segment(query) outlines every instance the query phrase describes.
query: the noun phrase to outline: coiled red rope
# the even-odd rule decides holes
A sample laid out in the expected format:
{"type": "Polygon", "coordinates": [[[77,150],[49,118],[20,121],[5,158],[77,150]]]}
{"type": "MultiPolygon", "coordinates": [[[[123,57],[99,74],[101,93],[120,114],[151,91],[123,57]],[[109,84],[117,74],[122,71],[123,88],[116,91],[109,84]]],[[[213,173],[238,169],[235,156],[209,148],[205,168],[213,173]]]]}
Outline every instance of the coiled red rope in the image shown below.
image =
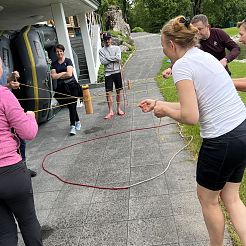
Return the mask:
{"type": "Polygon", "coordinates": [[[62,182],[68,184],[76,186],[80,186],[92,188],[110,190],[125,190],[130,188],[132,186],[118,187],[108,187],[92,185],[87,184],[77,183],[72,181],[66,180],[65,179],[50,171],[46,168],[45,163],[46,159],[50,156],[54,154],[77,145],[83,144],[94,141],[106,138],[123,134],[131,132],[146,130],[157,128],[170,125],[177,124],[175,123],[166,123],[168,124],[163,124],[161,125],[148,127],[142,128],[137,128],[120,132],[114,133],[108,135],[97,137],[87,140],[81,141],[77,143],[72,144],[58,149],[47,154],[45,156],[42,161],[42,169],[49,174],[55,177],[62,182]]]}

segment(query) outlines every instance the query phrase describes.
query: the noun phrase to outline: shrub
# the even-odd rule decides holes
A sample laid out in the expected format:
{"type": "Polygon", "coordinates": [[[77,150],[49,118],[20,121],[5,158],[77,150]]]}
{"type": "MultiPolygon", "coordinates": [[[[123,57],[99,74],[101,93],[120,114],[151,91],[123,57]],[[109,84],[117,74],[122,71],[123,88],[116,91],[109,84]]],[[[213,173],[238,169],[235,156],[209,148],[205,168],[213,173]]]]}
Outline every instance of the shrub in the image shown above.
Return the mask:
{"type": "Polygon", "coordinates": [[[104,73],[105,69],[104,71],[104,65],[101,64],[99,68],[97,80],[97,83],[101,83],[104,82],[105,78],[104,80],[104,73]]]}
{"type": "Polygon", "coordinates": [[[127,35],[125,35],[119,31],[117,31],[109,30],[109,31],[113,37],[117,38],[121,43],[126,42],[128,42],[129,38],[127,35]]]}
{"type": "Polygon", "coordinates": [[[140,27],[136,27],[132,29],[132,32],[144,32],[144,29],[140,27]]]}

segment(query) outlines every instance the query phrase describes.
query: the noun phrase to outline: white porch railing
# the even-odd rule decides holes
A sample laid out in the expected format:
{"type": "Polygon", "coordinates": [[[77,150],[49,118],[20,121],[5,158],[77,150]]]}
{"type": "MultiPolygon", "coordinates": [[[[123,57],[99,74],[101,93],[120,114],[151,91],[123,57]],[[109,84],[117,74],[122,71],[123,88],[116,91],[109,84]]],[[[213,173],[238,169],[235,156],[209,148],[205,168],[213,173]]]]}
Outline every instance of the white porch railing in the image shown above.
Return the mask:
{"type": "Polygon", "coordinates": [[[98,71],[100,66],[99,51],[99,50],[101,47],[101,39],[100,34],[102,30],[101,19],[99,15],[94,12],[88,12],[87,11],[86,16],[88,27],[89,34],[91,41],[91,45],[93,50],[93,54],[95,65],[96,74],[98,75],[98,71]]]}

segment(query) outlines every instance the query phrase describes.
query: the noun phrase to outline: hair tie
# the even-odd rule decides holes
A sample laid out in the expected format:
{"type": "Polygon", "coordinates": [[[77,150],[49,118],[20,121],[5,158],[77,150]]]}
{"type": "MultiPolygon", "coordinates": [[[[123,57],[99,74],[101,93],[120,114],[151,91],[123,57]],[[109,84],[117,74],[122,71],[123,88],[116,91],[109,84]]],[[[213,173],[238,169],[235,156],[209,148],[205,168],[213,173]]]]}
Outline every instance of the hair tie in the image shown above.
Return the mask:
{"type": "Polygon", "coordinates": [[[186,28],[188,28],[190,24],[190,18],[188,17],[183,17],[179,20],[181,21],[179,22],[184,24],[186,28]]]}

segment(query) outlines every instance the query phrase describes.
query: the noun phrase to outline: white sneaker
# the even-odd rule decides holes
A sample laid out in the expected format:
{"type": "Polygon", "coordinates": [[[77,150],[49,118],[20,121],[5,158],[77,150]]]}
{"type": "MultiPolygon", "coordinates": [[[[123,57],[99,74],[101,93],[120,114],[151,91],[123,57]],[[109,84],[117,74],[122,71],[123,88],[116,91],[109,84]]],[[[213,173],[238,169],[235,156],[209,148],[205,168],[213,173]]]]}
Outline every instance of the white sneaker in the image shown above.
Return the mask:
{"type": "Polygon", "coordinates": [[[75,135],[76,135],[76,130],[75,126],[72,125],[70,129],[70,133],[69,131],[70,135],[70,136],[75,135]]]}
{"type": "Polygon", "coordinates": [[[81,129],[81,125],[80,121],[76,121],[75,124],[75,129],[79,131],[81,129]]]}

